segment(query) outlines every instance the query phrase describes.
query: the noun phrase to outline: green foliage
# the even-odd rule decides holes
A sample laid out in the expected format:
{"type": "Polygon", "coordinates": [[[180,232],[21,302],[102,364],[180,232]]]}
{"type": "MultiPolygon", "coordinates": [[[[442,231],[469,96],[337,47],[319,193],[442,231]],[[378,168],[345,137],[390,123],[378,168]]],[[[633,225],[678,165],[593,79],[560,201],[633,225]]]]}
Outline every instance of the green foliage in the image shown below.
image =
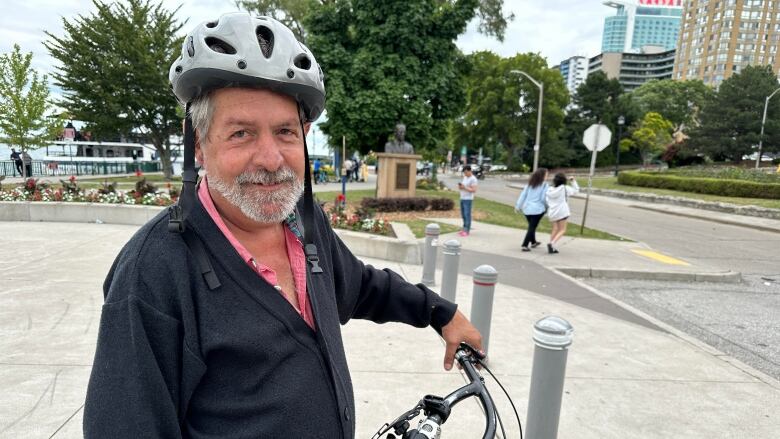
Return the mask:
{"type": "Polygon", "coordinates": [[[0,130],[4,137],[4,141],[11,146],[17,146],[23,151],[44,146],[56,136],[61,127],[61,121],[58,117],[50,116],[52,109],[48,102],[49,90],[46,76],[39,77],[37,72],[30,67],[32,59],[32,53],[22,54],[20,46],[15,43],[13,52],[0,55],[0,130]]]}
{"type": "Polygon", "coordinates": [[[618,177],[618,183],[622,185],[659,188],[664,189],[715,195],[737,197],[775,199],[780,199],[780,183],[771,183],[718,178],[702,178],[681,176],[665,173],[629,172],[621,172],[618,177]]]}
{"type": "Polygon", "coordinates": [[[328,99],[326,104],[328,120],[320,125],[333,146],[339,146],[343,135],[349,147],[365,153],[371,150],[381,152],[393,131],[395,124],[401,122],[407,125],[407,139],[418,152],[433,148],[444,140],[444,122],[458,114],[464,104],[463,57],[455,44],[456,37],[465,31],[467,23],[475,16],[478,0],[461,0],[453,3],[434,0],[392,0],[380,2],[369,0],[327,2],[307,15],[308,43],[324,70],[328,99]]]}
{"type": "Polygon", "coordinates": [[[174,19],[174,13],[148,0],[130,0],[108,4],[97,0],[92,0],[97,12],[70,20],[63,18],[64,36],[56,36],[48,32],[49,40],[44,43],[50,53],[60,64],[59,71],[52,75],[64,92],[62,101],[58,102],[75,118],[89,123],[91,130],[102,139],[131,138],[138,135],[154,145],[160,156],[165,174],[169,177],[172,172],[170,160],[170,136],[181,131],[181,117],[175,97],[171,92],[168,80],[168,68],[180,53],[182,40],[177,34],[183,25],[174,19]]]}
{"type": "Polygon", "coordinates": [[[568,103],[569,95],[559,71],[548,68],[546,60],[539,55],[530,53],[518,54],[510,58],[502,58],[488,50],[468,55],[469,67],[467,79],[467,102],[465,114],[451,124],[451,140],[453,145],[466,145],[475,152],[482,146],[488,155],[496,144],[507,153],[507,167],[515,169],[532,160],[540,89],[525,77],[510,72],[514,70],[522,71],[544,84],[544,94],[542,116],[542,130],[540,142],[540,166],[549,166],[567,154],[561,145],[547,143],[555,140],[564,118],[563,109],[568,103]],[[523,105],[521,109],[519,103],[522,98],[523,105]]]}
{"type": "Polygon", "coordinates": [[[449,198],[411,197],[405,198],[363,198],[361,201],[361,207],[369,211],[388,212],[398,212],[421,211],[433,210],[434,211],[451,211],[454,207],[454,201],[449,198]]]}
{"type": "Polygon", "coordinates": [[[695,167],[687,167],[671,170],[664,172],[667,174],[687,177],[708,178],[712,178],[749,181],[771,183],[780,183],[780,174],[776,173],[769,173],[754,169],[749,169],[731,166],[721,166],[715,167],[697,166],[695,167]]]}
{"type": "Polygon", "coordinates": [[[604,72],[598,71],[588,76],[585,82],[578,87],[572,101],[581,117],[591,123],[603,122],[608,125],[616,120],[620,112],[617,104],[621,95],[623,94],[623,87],[617,79],[609,79],[604,72]]]}
{"type": "Polygon", "coordinates": [[[643,159],[645,166],[648,165],[654,156],[662,152],[672,141],[671,131],[673,127],[671,122],[663,118],[660,114],[653,112],[648,112],[644,117],[640,123],[633,130],[630,139],[626,139],[623,143],[638,150],[643,159]]]}
{"type": "Polygon", "coordinates": [[[673,124],[676,130],[699,125],[698,116],[701,109],[714,95],[714,91],[700,80],[693,80],[677,81],[669,79],[667,80],[656,80],[647,82],[633,92],[632,96],[640,113],[656,112],[673,124]]]}
{"type": "MultiPolygon", "coordinates": [[[[732,76],[722,83],[717,94],[705,103],[700,116],[701,124],[697,129],[693,130],[688,144],[694,153],[703,153],[715,160],[724,160],[741,161],[743,156],[752,154],[754,145],[759,143],[762,115],[766,98],[779,87],[771,66],[748,66],[739,73],[732,76]]],[[[776,96],[769,103],[764,150],[766,152],[780,152],[780,100],[776,96]]]]}

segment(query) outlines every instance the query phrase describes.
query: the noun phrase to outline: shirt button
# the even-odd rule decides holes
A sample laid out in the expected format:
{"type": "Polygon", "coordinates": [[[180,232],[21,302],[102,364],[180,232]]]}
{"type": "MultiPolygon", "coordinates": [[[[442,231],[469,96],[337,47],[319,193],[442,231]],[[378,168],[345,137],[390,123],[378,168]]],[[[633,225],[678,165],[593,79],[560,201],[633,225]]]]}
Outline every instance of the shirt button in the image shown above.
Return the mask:
{"type": "Polygon", "coordinates": [[[278,291],[282,291],[282,287],[279,285],[275,285],[274,288],[278,291]]]}
{"type": "Polygon", "coordinates": [[[348,408],[345,408],[344,411],[344,419],[348,421],[350,420],[350,417],[348,408]]]}

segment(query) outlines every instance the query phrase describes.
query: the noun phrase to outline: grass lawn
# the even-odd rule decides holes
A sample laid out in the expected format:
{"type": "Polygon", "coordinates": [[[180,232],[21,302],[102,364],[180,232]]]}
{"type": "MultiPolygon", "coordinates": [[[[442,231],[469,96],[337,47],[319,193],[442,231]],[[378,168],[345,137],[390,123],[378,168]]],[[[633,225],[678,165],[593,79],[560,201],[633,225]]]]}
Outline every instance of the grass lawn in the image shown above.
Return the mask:
{"type": "MultiPolygon", "coordinates": [[[[414,234],[416,238],[421,238],[425,236],[425,228],[428,224],[432,223],[432,221],[421,219],[411,220],[399,221],[408,225],[414,234]]],[[[440,226],[440,233],[444,234],[456,232],[460,230],[461,227],[450,224],[438,222],[434,222],[440,226]]]]}
{"type": "MultiPolygon", "coordinates": [[[[620,185],[615,177],[610,177],[606,178],[595,178],[593,181],[593,187],[603,189],[610,189],[628,192],[643,193],[651,193],[659,195],[664,195],[681,197],[714,202],[722,202],[743,205],[752,205],[770,208],[780,209],[780,200],[756,198],[749,198],[731,197],[678,191],[665,189],[620,185]]],[[[587,180],[584,181],[583,187],[587,186],[587,180]]]]}
{"type": "MultiPolygon", "coordinates": [[[[477,197],[473,206],[475,220],[490,224],[525,230],[527,224],[523,216],[514,212],[513,206],[511,206],[477,197]],[[478,220],[476,216],[483,216],[478,220]]],[[[583,235],[579,235],[579,228],[574,223],[570,223],[568,235],[587,238],[611,240],[626,240],[599,230],[590,229],[586,227],[583,235]]],[[[374,190],[347,190],[347,204],[359,205],[362,199],[366,197],[374,197],[374,190]]],[[[424,191],[418,190],[417,195],[431,197],[441,197],[453,199],[457,208],[460,194],[456,191],[424,191]]],[[[320,200],[332,203],[340,192],[335,191],[331,192],[322,192],[314,195],[320,200]]],[[[542,233],[547,233],[551,232],[551,226],[546,216],[540,224],[537,230],[542,233]]],[[[418,234],[413,225],[408,221],[401,221],[410,225],[416,236],[420,237],[425,235],[418,234]]],[[[420,222],[424,232],[424,225],[429,222],[423,220],[414,220],[413,222],[420,222]]],[[[437,212],[424,212],[428,216],[435,217],[437,212]]],[[[442,233],[447,233],[442,225],[442,233]]],[[[460,229],[456,227],[454,231],[460,229]]]]}

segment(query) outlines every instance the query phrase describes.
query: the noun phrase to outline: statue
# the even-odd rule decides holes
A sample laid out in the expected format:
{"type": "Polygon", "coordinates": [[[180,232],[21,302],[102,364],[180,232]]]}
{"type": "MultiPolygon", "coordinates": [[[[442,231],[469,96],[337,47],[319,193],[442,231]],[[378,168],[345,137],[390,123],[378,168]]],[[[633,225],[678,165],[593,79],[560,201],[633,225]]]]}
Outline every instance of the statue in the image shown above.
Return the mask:
{"type": "Polygon", "coordinates": [[[395,139],[386,143],[384,148],[386,153],[403,154],[414,154],[414,150],[412,145],[404,140],[406,129],[405,125],[398,123],[395,128],[395,139]]]}

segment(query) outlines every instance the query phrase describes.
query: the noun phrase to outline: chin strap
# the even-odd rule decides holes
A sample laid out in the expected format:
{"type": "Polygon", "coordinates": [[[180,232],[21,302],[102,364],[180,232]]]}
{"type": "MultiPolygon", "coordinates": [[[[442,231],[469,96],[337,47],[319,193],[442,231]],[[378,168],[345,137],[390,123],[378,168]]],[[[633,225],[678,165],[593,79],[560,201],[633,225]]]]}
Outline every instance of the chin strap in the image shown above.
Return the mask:
{"type": "Polygon", "coordinates": [[[184,150],[182,180],[183,184],[179,198],[176,204],[170,208],[168,228],[169,232],[176,233],[181,233],[185,231],[186,227],[186,221],[194,204],[196,193],[197,174],[195,170],[195,163],[194,159],[195,151],[195,135],[190,114],[190,103],[187,103],[185,113],[186,114],[184,136],[184,150]]]}
{"type": "Polygon", "coordinates": [[[301,135],[303,135],[305,163],[304,188],[304,208],[303,212],[304,234],[304,250],[306,258],[310,266],[312,274],[322,273],[323,271],[319,264],[319,260],[317,248],[313,241],[313,234],[316,230],[313,222],[314,208],[308,150],[304,126],[303,117],[300,117],[301,135]]]}

